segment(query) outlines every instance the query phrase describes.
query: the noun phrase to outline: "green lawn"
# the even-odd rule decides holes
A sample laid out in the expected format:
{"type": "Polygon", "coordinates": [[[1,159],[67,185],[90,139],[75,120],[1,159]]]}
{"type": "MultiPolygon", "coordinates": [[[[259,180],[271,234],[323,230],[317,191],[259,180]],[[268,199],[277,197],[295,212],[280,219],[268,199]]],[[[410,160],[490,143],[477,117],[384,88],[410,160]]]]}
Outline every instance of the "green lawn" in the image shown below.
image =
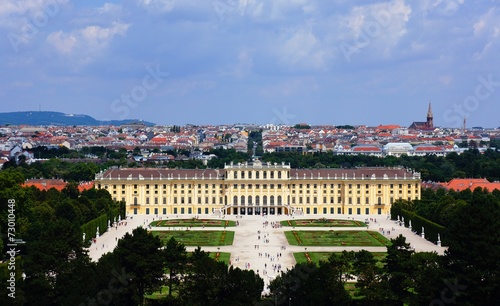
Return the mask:
{"type": "Polygon", "coordinates": [[[232,245],[234,238],[234,231],[203,231],[181,230],[174,231],[152,231],[153,235],[160,237],[163,243],[166,243],[172,236],[179,242],[187,246],[215,246],[232,245]]]}
{"type": "MultiPolygon", "coordinates": [[[[164,298],[168,296],[169,289],[168,286],[162,286],[160,290],[160,291],[153,292],[152,294],[148,295],[146,293],[145,298],[148,299],[156,300],[164,298]]],[[[175,292],[174,296],[178,295],[175,292]]]]}
{"type": "Polygon", "coordinates": [[[229,261],[231,253],[225,252],[220,252],[218,257],[217,255],[217,252],[210,252],[209,256],[214,259],[215,259],[220,262],[225,262],[223,263],[229,264],[229,261]]]}
{"type": "MultiPolygon", "coordinates": [[[[331,254],[334,253],[338,255],[342,254],[339,252],[308,252],[309,257],[311,261],[317,264],[321,261],[327,261],[331,254]]],[[[383,265],[382,261],[387,256],[387,252],[371,252],[371,253],[377,261],[377,266],[381,268],[383,265]]],[[[297,263],[306,263],[307,259],[304,252],[298,252],[293,254],[295,259],[297,263]]]]}
{"type": "Polygon", "coordinates": [[[232,227],[236,226],[236,221],[213,219],[198,219],[192,218],[190,219],[173,219],[159,220],[151,222],[149,226],[156,227],[232,227]]]}
{"type": "Polygon", "coordinates": [[[315,246],[386,246],[390,241],[376,231],[331,231],[285,231],[285,235],[289,244],[292,245],[315,246]]]}
{"type": "Polygon", "coordinates": [[[287,220],[281,221],[281,226],[305,227],[365,227],[367,226],[364,222],[352,220],[347,220],[329,219],[323,218],[321,219],[313,219],[291,220],[287,220]]]}

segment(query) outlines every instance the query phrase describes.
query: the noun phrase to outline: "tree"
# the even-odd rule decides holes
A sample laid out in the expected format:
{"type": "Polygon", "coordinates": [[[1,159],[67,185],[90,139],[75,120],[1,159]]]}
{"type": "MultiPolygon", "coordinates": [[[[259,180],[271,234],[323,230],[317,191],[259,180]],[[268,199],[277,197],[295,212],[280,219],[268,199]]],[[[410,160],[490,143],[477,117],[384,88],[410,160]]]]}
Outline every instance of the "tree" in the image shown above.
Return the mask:
{"type": "Polygon", "coordinates": [[[315,263],[306,263],[296,264],[292,269],[285,272],[278,276],[270,283],[269,287],[277,305],[349,305],[351,300],[349,294],[346,292],[342,278],[343,273],[338,272],[344,268],[340,268],[336,265],[342,261],[339,258],[331,261],[321,262],[318,268],[315,263]]]}
{"type": "Polygon", "coordinates": [[[227,273],[222,291],[223,301],[220,305],[255,305],[255,303],[259,301],[264,287],[264,282],[261,277],[252,270],[242,270],[239,268],[234,268],[231,266],[227,273]]]}
{"type": "Polygon", "coordinates": [[[352,278],[351,272],[353,267],[351,265],[354,258],[354,252],[352,251],[350,252],[344,251],[338,255],[336,253],[332,253],[328,259],[326,263],[320,263],[320,265],[328,266],[329,267],[334,278],[339,282],[343,284],[352,278]]]}
{"type": "Polygon", "coordinates": [[[31,223],[26,240],[27,253],[25,257],[25,261],[24,270],[27,276],[25,284],[25,292],[27,292],[27,304],[36,304],[51,305],[56,299],[55,288],[58,283],[58,277],[69,273],[74,262],[86,257],[86,255],[82,248],[81,230],[78,223],[73,223],[62,217],[57,217],[57,213],[43,220],[38,220],[31,223]]]}
{"type": "Polygon", "coordinates": [[[412,289],[413,293],[412,299],[410,304],[415,305],[426,305],[431,301],[441,299],[441,292],[443,288],[444,269],[443,264],[443,257],[434,252],[420,252],[412,254],[412,259],[414,270],[411,276],[411,279],[413,283],[412,289]]]}
{"type": "Polygon", "coordinates": [[[500,256],[500,216],[499,201],[491,194],[485,193],[479,188],[473,191],[471,202],[464,206],[455,216],[448,226],[448,233],[449,247],[446,253],[450,282],[456,283],[460,290],[454,297],[457,303],[468,303],[474,305],[490,305],[499,304],[500,300],[500,267],[498,263],[500,256]]]}
{"type": "Polygon", "coordinates": [[[71,261],[66,270],[57,276],[56,284],[54,290],[57,304],[62,305],[79,305],[89,297],[97,295],[96,271],[96,264],[91,262],[88,256],[80,256],[77,260],[71,261]]]}
{"type": "Polygon", "coordinates": [[[396,239],[391,239],[391,243],[387,248],[387,256],[384,260],[384,272],[386,273],[388,285],[390,289],[390,295],[388,296],[388,300],[396,301],[402,303],[408,303],[411,297],[410,288],[412,288],[411,276],[414,269],[411,259],[414,252],[409,243],[406,243],[406,238],[400,234],[396,239]]]}
{"type": "Polygon", "coordinates": [[[189,268],[186,272],[183,282],[181,284],[179,295],[180,299],[187,305],[218,305],[223,297],[223,285],[225,281],[225,277],[227,272],[227,266],[221,262],[217,262],[209,257],[208,253],[204,252],[198,247],[192,254],[190,258],[189,268]]]}
{"type": "Polygon", "coordinates": [[[118,260],[120,266],[129,274],[131,274],[131,279],[129,287],[132,289],[132,296],[129,297],[136,304],[144,305],[144,294],[151,293],[157,290],[161,287],[163,274],[163,261],[161,248],[162,246],[159,238],[147,232],[147,230],[141,227],[139,227],[133,230],[132,235],[128,233],[119,241],[114,253],[118,260]]]}
{"type": "Polygon", "coordinates": [[[187,254],[185,246],[181,243],[177,242],[175,238],[171,237],[168,241],[165,247],[164,252],[164,258],[165,266],[169,273],[168,285],[169,289],[169,296],[172,296],[172,287],[174,283],[178,283],[178,277],[183,271],[186,265],[187,261],[187,254]]]}
{"type": "Polygon", "coordinates": [[[363,300],[367,302],[379,302],[385,299],[388,290],[386,284],[382,282],[382,270],[376,266],[377,262],[372,253],[365,250],[362,250],[354,254],[353,265],[353,272],[357,279],[355,286],[359,289],[358,295],[363,297],[363,300]]]}

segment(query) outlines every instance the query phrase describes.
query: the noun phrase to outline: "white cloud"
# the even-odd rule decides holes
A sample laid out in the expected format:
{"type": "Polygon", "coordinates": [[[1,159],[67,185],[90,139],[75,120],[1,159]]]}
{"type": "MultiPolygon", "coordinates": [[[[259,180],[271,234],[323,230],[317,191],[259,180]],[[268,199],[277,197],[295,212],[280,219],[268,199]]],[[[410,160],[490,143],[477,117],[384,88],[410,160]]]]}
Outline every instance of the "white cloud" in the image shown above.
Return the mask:
{"type": "Polygon", "coordinates": [[[103,27],[95,25],[90,26],[67,33],[60,31],[50,33],[47,38],[47,42],[51,45],[61,54],[66,55],[70,55],[78,50],[83,54],[92,55],[105,49],[116,35],[125,36],[129,25],[123,23],[113,22],[110,27],[103,27]]]}
{"type": "Polygon", "coordinates": [[[117,4],[110,3],[106,3],[101,7],[96,9],[99,14],[106,14],[119,12],[122,10],[122,6],[117,4]]]}
{"type": "Polygon", "coordinates": [[[61,6],[66,4],[69,0],[26,0],[22,1],[14,0],[2,0],[0,3],[0,26],[7,27],[19,27],[20,24],[25,24],[27,20],[32,23],[34,19],[39,20],[54,18],[61,10],[61,6]]]}
{"type": "Polygon", "coordinates": [[[490,8],[488,12],[479,17],[480,18],[472,25],[474,36],[478,39],[482,41],[482,46],[481,50],[474,53],[474,59],[478,60],[482,59],[492,52],[496,48],[497,50],[499,45],[500,29],[500,15],[499,11],[495,8],[490,8]]]}
{"type": "Polygon", "coordinates": [[[393,0],[393,1],[353,7],[349,15],[340,17],[340,27],[339,36],[343,39],[343,43],[359,53],[362,49],[371,48],[378,52],[372,54],[377,56],[382,55],[386,57],[391,55],[393,49],[407,32],[407,24],[410,18],[411,10],[410,6],[406,4],[404,0],[393,0]]]}
{"type": "Polygon", "coordinates": [[[494,38],[498,37],[500,29],[500,15],[497,9],[491,7],[488,12],[482,15],[477,22],[473,24],[474,35],[477,36],[484,36],[482,35],[490,36],[494,38]]]}
{"type": "Polygon", "coordinates": [[[66,34],[61,31],[57,31],[57,32],[50,33],[47,38],[47,42],[53,46],[59,53],[66,55],[71,53],[76,44],[77,39],[74,35],[70,34],[66,34]]]}
{"type": "Polygon", "coordinates": [[[153,11],[168,12],[173,10],[176,5],[177,0],[138,0],[138,4],[141,6],[153,11]]]}
{"type": "Polygon", "coordinates": [[[310,27],[306,28],[300,28],[291,32],[290,37],[285,37],[282,42],[282,46],[279,53],[279,62],[286,66],[290,66],[293,68],[307,68],[320,69],[324,68],[329,53],[322,49],[322,42],[315,36],[310,27]]]}
{"type": "Polygon", "coordinates": [[[224,69],[220,72],[220,76],[230,76],[240,78],[246,76],[252,72],[253,64],[253,51],[249,50],[241,50],[238,55],[237,62],[226,69],[224,69]]]}

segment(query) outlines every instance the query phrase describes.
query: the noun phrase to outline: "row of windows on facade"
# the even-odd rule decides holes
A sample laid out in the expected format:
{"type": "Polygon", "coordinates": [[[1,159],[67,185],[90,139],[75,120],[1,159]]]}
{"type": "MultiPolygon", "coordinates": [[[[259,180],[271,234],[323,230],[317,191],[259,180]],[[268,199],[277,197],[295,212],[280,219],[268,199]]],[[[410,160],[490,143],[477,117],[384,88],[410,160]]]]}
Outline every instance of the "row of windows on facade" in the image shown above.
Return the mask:
{"type": "MultiPolygon", "coordinates": [[[[269,174],[269,179],[275,179],[273,178],[281,179],[282,177],[282,171],[233,171],[233,179],[253,179],[253,173],[255,173],[255,179],[260,179],[261,177],[261,172],[262,172],[262,179],[268,179],[268,172],[269,174]]],[[[290,178],[290,173],[286,170],[287,178],[290,178]]],[[[229,178],[229,172],[226,172],[226,178],[229,178]]]]}
{"type": "MultiPolygon", "coordinates": [[[[173,214],[178,214],[180,210],[180,214],[186,214],[186,210],[183,206],[179,210],[175,207],[173,210],[173,214]]],[[[318,214],[318,208],[314,207],[312,210],[312,214],[318,214]]],[[[159,215],[159,209],[154,207],[153,211],[155,215],[159,215]]],[[[304,214],[311,214],[311,208],[307,207],[304,214]]],[[[322,210],[322,214],[328,214],[328,210],[325,206],[322,210]]],[[[347,214],[352,215],[353,213],[353,209],[348,207],[347,214]]],[[[361,208],[356,208],[356,214],[361,216],[361,208]]],[[[335,210],[334,207],[330,207],[330,214],[335,214],[335,210]]],[[[193,212],[192,208],[187,208],[187,214],[192,214],[193,212]]],[[[145,208],[145,214],[148,215],[150,214],[150,208],[145,208]]],[[[370,209],[365,207],[365,213],[366,215],[370,214],[370,209]]],[[[342,214],[342,208],[338,207],[337,210],[337,214],[342,214]]],[[[198,214],[202,214],[202,208],[200,207],[196,210],[198,214]]],[[[162,213],[167,215],[167,209],[163,207],[162,213]]],[[[205,208],[204,211],[205,214],[209,214],[209,208],[205,208]]],[[[137,208],[134,208],[134,214],[137,214],[138,212],[137,208]]],[[[379,207],[378,214],[383,213],[379,207]]]]}
{"type": "MultiPolygon", "coordinates": [[[[304,186],[309,189],[312,187],[317,190],[319,184],[286,184],[287,188],[291,188],[293,189],[297,187],[304,188],[304,186]]],[[[240,184],[241,189],[245,189],[246,185],[250,190],[254,186],[251,184],[240,184]]],[[[180,188],[182,189],[186,187],[189,189],[191,188],[191,184],[179,184],[180,188]]],[[[226,189],[230,186],[226,185],[220,184],[218,188],[222,189],[224,185],[226,189]]],[[[348,189],[352,189],[355,184],[347,184],[348,189]]],[[[357,190],[362,188],[362,184],[357,184],[356,186],[357,190]]],[[[395,187],[395,184],[389,184],[389,188],[392,189],[395,187]]],[[[370,184],[365,184],[365,189],[370,189],[370,184]]],[[[330,184],[329,183],[331,189],[335,189],[335,184],[330,184]]],[[[145,188],[150,190],[150,185],[146,183],[145,188]]],[[[155,184],[153,189],[158,189],[160,185],[155,184]]],[[[178,188],[178,184],[173,184],[174,190],[178,188]]],[[[202,189],[202,184],[197,184],[198,189],[202,189]]],[[[233,184],[233,188],[236,189],[238,188],[238,184],[233,184]]],[[[258,189],[260,188],[260,184],[255,184],[255,188],[258,189]]],[[[340,189],[342,188],[342,184],[337,184],[337,188],[340,189]]],[[[383,185],[381,184],[377,184],[378,189],[381,189],[383,185]]],[[[138,185],[134,183],[133,188],[137,190],[138,185]]],[[[407,186],[410,190],[412,188],[412,184],[407,184],[407,186]]],[[[270,188],[273,189],[275,185],[273,184],[269,184],[270,188]]],[[[282,188],[282,184],[277,184],[278,189],[282,188]]],[[[403,188],[403,184],[398,184],[399,189],[403,188]]],[[[212,184],[212,189],[216,189],[216,184],[212,184]]],[[[262,184],[263,188],[266,189],[267,188],[267,184],[262,184]]],[[[122,184],[120,188],[125,189],[126,185],[122,184]]],[[[323,184],[323,188],[326,189],[328,184],[323,184]]],[[[419,183],[415,183],[415,188],[419,187],[419,183]]],[[[163,189],[167,188],[167,184],[163,184],[163,189]]],[[[205,189],[209,188],[209,184],[205,184],[205,189]]],[[[117,185],[113,185],[113,189],[117,189],[117,185]]],[[[105,189],[108,189],[108,185],[104,185],[105,189]]],[[[101,188],[100,183],[97,188],[101,188]]],[[[376,185],[371,185],[372,186],[376,185]]]]}
{"type": "MultiPolygon", "coordinates": [[[[246,196],[241,196],[238,202],[238,196],[233,196],[233,205],[245,205],[246,203],[250,204],[261,205],[260,196],[255,196],[255,203],[252,196],[244,197],[246,196]]],[[[313,204],[318,204],[318,197],[298,197],[298,204],[304,204],[304,198],[306,204],[311,204],[311,198],[313,204]]],[[[183,197],[179,198],[175,197],[173,199],[173,204],[192,204],[192,198],[188,197],[187,200],[183,197]]],[[[327,197],[323,197],[323,204],[342,204],[342,197],[337,197],[337,203],[335,203],[335,197],[329,197],[329,202],[327,197]]],[[[288,197],[288,203],[297,204],[296,197],[288,197]]],[[[262,205],[268,205],[268,196],[262,196],[262,205]]],[[[269,196],[269,205],[275,205],[275,196],[269,196]]],[[[282,205],[282,197],[277,195],[277,205],[282,205]]],[[[377,205],[383,205],[382,197],[377,197],[377,205]]],[[[211,197],[211,204],[217,204],[217,197],[211,197]]],[[[356,197],[356,204],[361,205],[362,197],[356,197]]],[[[369,197],[365,197],[365,205],[371,205],[369,197]]],[[[162,204],[167,205],[167,197],[162,197],[162,204]]],[[[197,204],[202,204],[202,197],[197,197],[197,204]]],[[[209,197],[204,197],[204,204],[209,204],[209,197]]],[[[348,204],[353,204],[353,198],[348,196],[348,204]]],[[[138,205],[138,198],[134,196],[134,205],[138,205]]],[[[150,205],[150,198],[146,196],[146,205],[150,205]]],[[[159,204],[159,198],[155,197],[154,200],[154,204],[159,204]]],[[[224,204],[223,197],[219,197],[219,204],[224,204]]],[[[394,204],[394,197],[390,197],[390,204],[394,204]]],[[[412,201],[412,197],[407,197],[408,201],[412,201]]],[[[125,201],[124,197],[121,201],[125,201]]],[[[402,200],[402,197],[398,198],[402,200]]],[[[114,198],[115,202],[116,198],[114,198]]]]}
{"type": "MultiPolygon", "coordinates": [[[[329,190],[331,194],[336,194],[341,195],[342,193],[340,189],[337,193],[335,190],[329,190]]],[[[248,190],[252,190],[254,186],[250,184],[246,186],[248,190]]],[[[275,184],[269,184],[270,190],[274,190],[275,184]]],[[[258,190],[260,189],[260,185],[256,184],[254,189],[258,190]]],[[[278,191],[280,191],[282,187],[281,184],[277,184],[278,191]]],[[[267,184],[264,184],[262,189],[265,190],[268,188],[267,184]]],[[[361,190],[357,188],[356,192],[358,195],[361,194],[361,190]]],[[[311,190],[307,188],[305,194],[310,194],[311,190]]],[[[184,189],[180,189],[180,195],[185,193],[184,189]]],[[[370,190],[366,189],[364,194],[370,194],[370,190]]],[[[412,193],[412,189],[408,189],[406,193],[410,194],[412,193]]],[[[240,191],[245,189],[245,185],[241,185],[240,191]]],[[[400,195],[403,194],[403,190],[399,189],[398,191],[400,195]]],[[[178,190],[174,188],[173,194],[177,194],[178,190]]],[[[121,190],[121,194],[125,196],[125,190],[121,190]]],[[[352,190],[348,190],[347,194],[352,194],[353,192],[352,190]]],[[[292,189],[291,193],[294,194],[296,193],[296,190],[292,189]]],[[[192,195],[192,190],[188,190],[187,193],[192,195]]],[[[209,193],[209,189],[205,189],[205,194],[209,193]]],[[[216,193],[216,189],[212,189],[212,194],[216,193]]],[[[390,189],[390,194],[394,194],[394,190],[390,189]]],[[[313,194],[318,194],[317,190],[313,190],[313,194]]],[[[113,194],[116,195],[117,191],[113,189],[113,194]]],[[[158,190],[154,190],[154,194],[158,194],[158,190]]],[[[304,192],[300,189],[298,193],[301,194],[304,192]]],[[[236,184],[232,189],[238,189],[236,184]]],[[[416,189],[414,194],[418,194],[418,189],[416,189]]],[[[151,194],[147,189],[145,194],[151,194]]],[[[166,194],[166,190],[163,190],[162,194],[166,194]]],[[[223,194],[223,190],[219,190],[219,193],[223,194]]],[[[203,192],[199,189],[198,192],[200,194],[203,192]]],[[[381,191],[378,192],[381,193],[381,191]]]]}

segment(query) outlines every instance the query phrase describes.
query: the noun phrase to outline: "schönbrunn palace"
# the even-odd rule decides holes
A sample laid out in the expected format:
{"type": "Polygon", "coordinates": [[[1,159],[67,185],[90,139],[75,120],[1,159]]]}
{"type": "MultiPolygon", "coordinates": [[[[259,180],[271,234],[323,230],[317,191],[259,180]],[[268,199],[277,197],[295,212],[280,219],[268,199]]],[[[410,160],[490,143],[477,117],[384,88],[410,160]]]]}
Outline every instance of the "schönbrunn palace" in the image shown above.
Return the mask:
{"type": "Polygon", "coordinates": [[[100,189],[106,189],[115,201],[126,201],[127,215],[140,214],[152,215],[165,214],[196,215],[205,214],[257,215],[262,214],[312,214],[349,215],[388,214],[392,203],[398,199],[412,200],[420,198],[421,174],[401,167],[391,168],[378,167],[345,169],[341,168],[306,169],[292,169],[289,165],[264,163],[256,159],[254,162],[225,165],[224,169],[168,169],[146,168],[112,168],[96,175],[95,186],[100,189]]]}

